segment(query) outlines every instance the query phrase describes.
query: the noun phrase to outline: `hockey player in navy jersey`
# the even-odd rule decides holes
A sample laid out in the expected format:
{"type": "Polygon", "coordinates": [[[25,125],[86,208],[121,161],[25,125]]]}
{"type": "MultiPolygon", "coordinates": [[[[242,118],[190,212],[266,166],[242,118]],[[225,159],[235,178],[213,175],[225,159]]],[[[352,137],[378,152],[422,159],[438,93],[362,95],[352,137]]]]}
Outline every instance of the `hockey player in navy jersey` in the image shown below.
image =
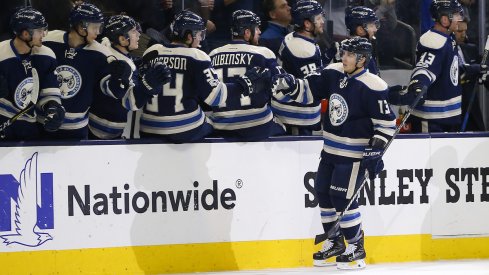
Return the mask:
{"type": "Polygon", "coordinates": [[[456,29],[458,22],[463,20],[463,11],[461,6],[457,0],[433,0],[430,9],[431,15],[435,23],[433,27],[421,36],[417,48],[417,63],[412,73],[408,93],[414,98],[418,92],[421,92],[424,86],[428,87],[427,93],[413,111],[411,116],[412,130],[414,133],[439,132],[451,132],[460,130],[461,116],[461,87],[459,83],[459,63],[456,45],[453,34],[456,29]]]}
{"type": "Polygon", "coordinates": [[[61,91],[62,103],[66,110],[66,115],[63,123],[56,134],[47,133],[47,138],[64,139],[87,139],[88,133],[89,109],[96,93],[102,93],[106,96],[114,98],[122,98],[130,87],[131,68],[128,63],[122,60],[116,60],[110,50],[95,40],[102,30],[104,19],[101,10],[92,4],[84,2],[74,7],[70,13],[69,18],[70,28],[69,32],[59,31],[52,31],[46,36],[45,45],[51,48],[54,52],[58,61],[57,76],[61,91]]]}
{"type": "Polygon", "coordinates": [[[154,96],[160,93],[162,86],[170,80],[170,72],[166,65],[159,63],[154,66],[141,71],[137,69],[129,53],[133,50],[138,49],[139,38],[141,30],[139,24],[132,18],[126,15],[116,15],[109,18],[104,28],[104,38],[102,44],[107,46],[118,60],[122,60],[128,63],[131,67],[132,77],[129,89],[122,99],[122,105],[120,99],[109,97],[101,93],[95,93],[89,116],[89,128],[91,137],[98,139],[116,139],[122,136],[124,128],[127,127],[127,133],[125,138],[135,138],[139,137],[139,132],[134,129],[133,120],[137,119],[138,115],[135,111],[140,109],[154,96]]]}
{"type": "Polygon", "coordinates": [[[40,121],[46,131],[56,131],[62,123],[65,111],[61,105],[60,94],[54,71],[56,67],[56,60],[53,51],[47,47],[42,45],[42,41],[46,34],[48,26],[43,15],[38,11],[30,7],[25,7],[15,12],[11,18],[10,25],[15,36],[13,39],[0,42],[0,85],[3,95],[0,99],[0,123],[4,122],[26,107],[31,101],[31,94],[33,87],[33,81],[39,81],[39,96],[36,108],[18,118],[12,125],[6,128],[2,134],[3,138],[7,140],[32,140],[40,137],[39,128],[36,122],[36,116],[42,114],[44,118],[40,121]],[[38,79],[34,80],[32,72],[33,68],[37,71],[38,79]]]}
{"type": "MultiPolygon", "coordinates": [[[[351,37],[357,36],[366,38],[375,46],[376,39],[375,35],[380,27],[380,22],[377,16],[373,10],[367,7],[361,6],[355,6],[349,7],[345,10],[345,24],[351,37]]],[[[339,54],[339,44],[337,41],[334,46],[327,50],[325,56],[325,63],[328,64],[331,62],[340,62],[341,58],[339,54]]],[[[377,63],[375,51],[367,66],[367,68],[371,73],[379,75],[379,69],[377,63]]]]}
{"type": "MultiPolygon", "coordinates": [[[[321,52],[315,38],[324,32],[324,19],[322,6],[316,0],[299,0],[292,8],[292,22],[296,30],[285,37],[279,50],[279,59],[282,66],[287,72],[299,78],[302,78],[315,71],[323,66],[321,52]]],[[[272,109],[274,113],[287,127],[287,133],[297,135],[311,135],[313,130],[320,130],[321,108],[319,100],[315,100],[310,104],[302,104],[295,102],[280,102],[274,99],[272,101],[272,109]]]]}
{"type": "MultiPolygon", "coordinates": [[[[257,46],[260,35],[260,18],[252,12],[247,10],[238,10],[232,13],[232,31],[233,41],[229,44],[225,45],[214,50],[209,54],[213,66],[221,81],[228,83],[237,80],[239,76],[243,76],[246,71],[255,67],[268,68],[272,75],[283,72],[283,70],[277,63],[275,54],[268,48],[257,46]]],[[[248,97],[253,98],[253,106],[249,100],[243,100],[241,106],[213,107],[210,116],[212,123],[217,135],[223,136],[229,138],[235,138],[241,141],[251,141],[260,140],[271,136],[285,134],[285,127],[277,122],[274,118],[269,104],[271,92],[270,91],[251,93],[248,97]]],[[[242,98],[246,98],[245,94],[242,98]]]]}
{"type": "Polygon", "coordinates": [[[199,49],[200,44],[205,38],[205,21],[195,13],[188,11],[183,11],[176,16],[171,25],[172,37],[171,44],[165,45],[157,44],[147,49],[142,58],[155,52],[157,56],[151,63],[162,62],[170,68],[173,81],[163,86],[163,93],[154,98],[144,107],[140,122],[141,137],[158,137],[170,142],[179,143],[197,141],[210,134],[213,129],[199,104],[211,106],[227,107],[240,106],[247,100],[251,106],[256,106],[260,102],[254,102],[254,98],[251,94],[270,88],[270,73],[266,70],[251,69],[242,76],[237,78],[235,83],[224,83],[220,81],[208,55],[199,49]],[[245,97],[240,97],[244,91],[245,97]]]}
{"type": "MultiPolygon", "coordinates": [[[[381,154],[384,148],[395,132],[395,116],[387,101],[388,86],[382,79],[368,71],[365,67],[371,56],[372,46],[366,38],[354,37],[342,42],[342,63],[334,63],[321,70],[311,74],[302,79],[298,79],[287,73],[274,78],[273,90],[277,97],[284,101],[293,100],[300,102],[310,102],[316,99],[328,99],[328,118],[323,121],[323,131],[324,143],[315,183],[315,190],[318,196],[322,222],[325,233],[330,231],[338,218],[338,213],[343,212],[361,182],[366,169],[371,180],[383,169],[381,154]]],[[[325,241],[321,250],[313,255],[314,264],[320,266],[327,265],[326,259],[336,256],[337,267],[341,269],[365,268],[364,234],[361,225],[361,216],[356,198],[339,222],[339,229],[325,241]],[[344,239],[349,245],[345,248],[344,239]]]]}

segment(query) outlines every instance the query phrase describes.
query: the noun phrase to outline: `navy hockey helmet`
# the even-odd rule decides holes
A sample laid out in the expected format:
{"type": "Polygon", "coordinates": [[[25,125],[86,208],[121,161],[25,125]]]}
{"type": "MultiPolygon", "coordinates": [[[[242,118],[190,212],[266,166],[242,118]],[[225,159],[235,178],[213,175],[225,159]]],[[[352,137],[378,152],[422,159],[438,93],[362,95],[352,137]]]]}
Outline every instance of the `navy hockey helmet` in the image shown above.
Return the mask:
{"type": "Polygon", "coordinates": [[[175,20],[171,23],[170,27],[172,34],[172,36],[181,39],[185,39],[185,36],[190,32],[194,38],[198,32],[202,30],[203,34],[202,40],[206,39],[205,38],[206,22],[203,18],[196,14],[187,10],[185,10],[176,15],[175,20]]]}
{"type": "Polygon", "coordinates": [[[125,15],[116,15],[110,17],[107,21],[104,28],[104,35],[112,42],[118,43],[119,36],[124,36],[127,40],[129,37],[128,32],[133,29],[136,28],[137,31],[141,32],[141,28],[138,22],[135,21],[132,17],[125,15]]]}
{"type": "Polygon", "coordinates": [[[366,58],[365,63],[365,67],[368,64],[372,55],[372,45],[368,39],[361,37],[356,36],[348,39],[343,40],[341,43],[341,51],[346,51],[351,52],[357,54],[357,62],[359,61],[361,57],[365,57],[366,58]]]}
{"type": "Polygon", "coordinates": [[[357,26],[361,26],[366,29],[368,23],[373,23],[376,25],[377,29],[380,28],[380,22],[377,16],[373,10],[367,7],[361,6],[351,7],[346,9],[345,14],[345,24],[350,34],[354,34],[355,30],[357,26]]]}
{"type": "Polygon", "coordinates": [[[83,23],[85,28],[87,23],[104,23],[104,17],[100,9],[94,5],[89,3],[84,2],[75,6],[71,11],[69,17],[69,21],[71,28],[75,27],[78,23],[83,23]]]}
{"type": "Polygon", "coordinates": [[[254,34],[255,27],[259,26],[261,24],[261,20],[260,19],[256,14],[251,11],[247,10],[237,10],[233,12],[232,17],[232,27],[231,31],[233,36],[243,36],[246,29],[250,29],[253,34],[254,34]]]}
{"type": "Polygon", "coordinates": [[[302,27],[304,20],[308,20],[314,23],[314,17],[320,14],[323,14],[323,9],[321,5],[317,1],[313,0],[298,0],[292,8],[291,12],[292,18],[292,24],[297,28],[302,27]]]}
{"type": "Polygon", "coordinates": [[[448,16],[451,21],[454,13],[459,13],[463,18],[463,9],[461,5],[458,1],[459,0],[433,0],[430,6],[430,11],[431,15],[434,20],[438,20],[444,15],[448,16]]]}
{"type": "Polygon", "coordinates": [[[28,30],[32,36],[31,30],[36,29],[43,29],[47,30],[48,26],[44,16],[37,10],[30,7],[26,7],[18,10],[13,14],[10,20],[10,26],[15,35],[20,34],[24,30],[28,30]]]}

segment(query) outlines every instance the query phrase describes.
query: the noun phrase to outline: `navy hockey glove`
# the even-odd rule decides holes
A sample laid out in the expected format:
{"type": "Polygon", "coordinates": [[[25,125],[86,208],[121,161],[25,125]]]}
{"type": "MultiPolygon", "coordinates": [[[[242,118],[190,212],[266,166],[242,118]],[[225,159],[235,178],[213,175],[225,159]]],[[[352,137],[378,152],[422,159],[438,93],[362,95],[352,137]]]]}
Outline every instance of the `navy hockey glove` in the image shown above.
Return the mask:
{"type": "MultiPolygon", "coordinates": [[[[411,97],[409,100],[409,104],[411,104],[419,94],[420,93],[422,92],[424,86],[422,82],[420,80],[416,79],[412,79],[410,83],[409,82],[408,92],[411,97]]],[[[424,101],[424,95],[419,101],[417,105],[418,106],[423,105],[424,101]]]]}
{"type": "Polygon", "coordinates": [[[390,104],[399,105],[408,105],[412,102],[409,101],[410,98],[406,96],[407,92],[407,86],[399,85],[395,85],[393,86],[389,86],[388,95],[388,101],[390,104]]]}
{"type": "Polygon", "coordinates": [[[241,76],[236,77],[237,83],[243,87],[243,95],[247,96],[254,93],[269,93],[270,89],[271,78],[271,74],[269,70],[265,68],[263,69],[259,67],[254,67],[248,70],[247,70],[245,74],[241,76]]]}
{"type": "Polygon", "coordinates": [[[298,84],[297,80],[293,75],[286,73],[282,74],[272,76],[272,93],[274,94],[281,93],[285,95],[291,94],[292,93],[297,90],[298,84]]]}
{"type": "Polygon", "coordinates": [[[157,63],[151,68],[147,69],[141,77],[140,81],[143,87],[143,91],[147,94],[153,96],[159,94],[161,91],[161,87],[167,83],[171,81],[171,72],[169,68],[165,64],[161,63],[157,63]]]}
{"type": "Polygon", "coordinates": [[[57,131],[62,124],[64,120],[65,114],[65,110],[63,106],[57,102],[55,101],[48,101],[43,107],[45,116],[44,123],[44,129],[49,132],[52,132],[57,131]]]}
{"type": "Polygon", "coordinates": [[[2,98],[7,97],[9,93],[8,86],[8,82],[6,78],[3,74],[0,74],[0,98],[2,98]]]}
{"type": "Polygon", "coordinates": [[[117,85],[121,88],[126,90],[129,86],[132,70],[130,66],[126,61],[120,60],[115,60],[110,63],[109,64],[109,72],[111,76],[110,79],[111,85],[117,85]]]}
{"type": "Polygon", "coordinates": [[[361,167],[367,169],[369,176],[370,180],[371,180],[375,179],[376,175],[380,173],[383,169],[384,168],[384,164],[382,158],[382,154],[383,150],[382,148],[372,147],[366,147],[363,153],[363,158],[361,162],[361,167]]]}

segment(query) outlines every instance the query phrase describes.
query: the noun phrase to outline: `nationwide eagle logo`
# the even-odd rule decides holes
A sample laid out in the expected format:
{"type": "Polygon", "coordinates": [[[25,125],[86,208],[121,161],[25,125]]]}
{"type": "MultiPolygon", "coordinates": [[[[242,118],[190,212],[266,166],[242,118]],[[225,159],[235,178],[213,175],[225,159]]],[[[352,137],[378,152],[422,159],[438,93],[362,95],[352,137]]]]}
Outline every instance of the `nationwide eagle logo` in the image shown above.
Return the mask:
{"type": "MultiPolygon", "coordinates": [[[[38,153],[36,152],[26,161],[25,165],[20,174],[18,182],[17,192],[15,192],[15,183],[12,184],[12,180],[8,180],[8,175],[2,175],[2,186],[4,194],[1,198],[4,202],[1,206],[3,211],[10,210],[11,198],[16,199],[14,204],[15,206],[14,222],[15,226],[14,230],[10,230],[9,234],[0,235],[4,244],[9,245],[15,244],[32,247],[37,247],[48,241],[54,239],[51,235],[40,228],[39,221],[42,223],[41,227],[46,228],[52,228],[52,192],[51,193],[51,200],[47,199],[48,203],[39,201],[46,198],[41,190],[40,181],[38,174],[37,165],[38,153]],[[50,215],[38,217],[39,213],[47,211],[50,215]],[[11,182],[10,186],[4,186],[6,182],[11,182]],[[44,205],[44,207],[40,207],[42,203],[51,205],[44,205]],[[7,196],[4,193],[12,193],[7,196]]],[[[11,219],[7,220],[4,216],[0,216],[3,220],[8,222],[10,228],[11,219]]],[[[52,191],[52,182],[46,186],[50,186],[52,191]]],[[[44,174],[48,176],[53,174],[44,174]]],[[[5,223],[0,225],[5,226],[5,223]]]]}

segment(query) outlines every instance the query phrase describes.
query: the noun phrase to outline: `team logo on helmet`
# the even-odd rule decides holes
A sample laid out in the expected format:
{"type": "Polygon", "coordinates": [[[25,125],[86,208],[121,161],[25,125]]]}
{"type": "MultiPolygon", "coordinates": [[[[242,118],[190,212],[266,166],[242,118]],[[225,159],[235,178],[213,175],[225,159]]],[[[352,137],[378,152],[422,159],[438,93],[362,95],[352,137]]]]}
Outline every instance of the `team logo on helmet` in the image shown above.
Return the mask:
{"type": "Polygon", "coordinates": [[[335,93],[330,96],[329,103],[329,115],[330,121],[333,126],[338,126],[344,123],[346,120],[348,116],[349,110],[346,101],[341,95],[335,93]]]}
{"type": "Polygon", "coordinates": [[[24,109],[31,101],[31,95],[33,87],[33,79],[32,77],[28,77],[18,84],[15,90],[14,97],[15,105],[20,109],[24,109]]]}
{"type": "Polygon", "coordinates": [[[459,71],[458,73],[459,68],[458,63],[459,65],[458,56],[454,56],[454,58],[451,65],[450,70],[450,78],[453,85],[456,86],[458,85],[459,71]]]}
{"type": "Polygon", "coordinates": [[[80,91],[82,84],[82,79],[80,74],[74,67],[63,65],[56,68],[57,78],[60,90],[61,90],[61,96],[64,100],[72,97],[76,95],[80,91]]]}

